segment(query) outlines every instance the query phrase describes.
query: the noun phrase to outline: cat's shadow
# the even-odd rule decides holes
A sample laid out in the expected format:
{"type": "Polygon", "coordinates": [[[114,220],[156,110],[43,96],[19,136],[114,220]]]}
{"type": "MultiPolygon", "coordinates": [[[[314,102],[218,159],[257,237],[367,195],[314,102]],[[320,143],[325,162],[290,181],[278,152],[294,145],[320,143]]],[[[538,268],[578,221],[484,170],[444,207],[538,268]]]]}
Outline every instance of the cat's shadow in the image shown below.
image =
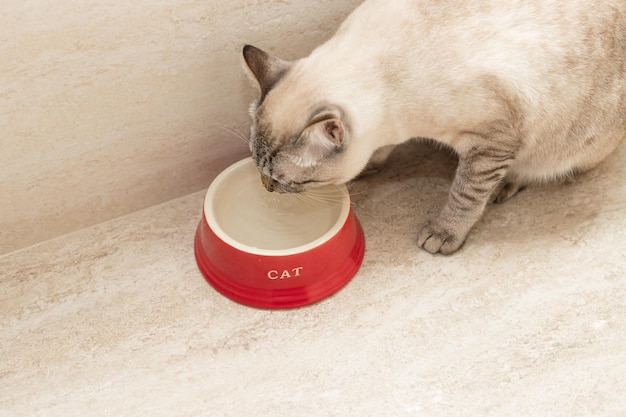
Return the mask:
{"type": "MultiPolygon", "coordinates": [[[[503,204],[489,204],[481,220],[475,226],[462,250],[472,250],[472,246],[480,246],[481,242],[518,247],[542,240],[545,244],[564,242],[576,242],[585,238],[585,233],[604,210],[614,210],[624,206],[617,179],[625,176],[626,144],[622,144],[611,156],[595,169],[574,178],[570,181],[545,185],[533,185],[503,204]]],[[[350,189],[356,213],[361,219],[367,234],[381,236],[384,242],[392,240],[404,245],[414,240],[421,223],[437,215],[445,203],[458,162],[457,157],[450,150],[426,141],[411,141],[397,147],[390,156],[388,162],[376,173],[366,176],[351,184],[350,189]]],[[[389,249],[382,246],[371,249],[385,251],[389,249]]],[[[379,239],[373,239],[374,246],[379,239]]]]}

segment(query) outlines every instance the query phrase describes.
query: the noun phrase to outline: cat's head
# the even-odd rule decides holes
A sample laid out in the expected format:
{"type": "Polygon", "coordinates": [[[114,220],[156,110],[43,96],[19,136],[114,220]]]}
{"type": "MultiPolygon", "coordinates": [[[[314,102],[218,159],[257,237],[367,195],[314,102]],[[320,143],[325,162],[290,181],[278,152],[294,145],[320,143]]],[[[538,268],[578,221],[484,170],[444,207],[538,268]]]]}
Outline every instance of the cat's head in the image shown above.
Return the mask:
{"type": "Polygon", "coordinates": [[[309,188],[325,184],[346,182],[359,173],[349,169],[349,147],[351,140],[351,130],[346,112],[337,104],[332,102],[320,79],[324,74],[314,75],[315,71],[302,61],[288,62],[272,56],[248,44],[243,50],[244,59],[252,77],[260,88],[260,97],[252,103],[250,110],[252,121],[250,144],[253,159],[261,173],[264,185],[269,191],[288,192],[299,192],[309,188]]]}

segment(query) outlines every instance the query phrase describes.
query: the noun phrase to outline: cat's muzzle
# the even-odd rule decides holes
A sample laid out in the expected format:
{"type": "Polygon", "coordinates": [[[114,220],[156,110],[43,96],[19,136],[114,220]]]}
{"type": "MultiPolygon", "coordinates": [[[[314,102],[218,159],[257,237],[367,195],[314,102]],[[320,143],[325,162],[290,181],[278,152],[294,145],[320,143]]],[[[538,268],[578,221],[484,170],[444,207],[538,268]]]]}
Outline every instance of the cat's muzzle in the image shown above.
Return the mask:
{"type": "Polygon", "coordinates": [[[298,193],[302,191],[301,187],[297,187],[290,184],[284,184],[266,175],[261,174],[261,180],[264,186],[269,192],[288,193],[298,193]]]}
{"type": "Polygon", "coordinates": [[[270,177],[262,174],[261,176],[261,180],[264,186],[267,190],[267,191],[272,192],[276,191],[277,189],[278,182],[270,177]]]}

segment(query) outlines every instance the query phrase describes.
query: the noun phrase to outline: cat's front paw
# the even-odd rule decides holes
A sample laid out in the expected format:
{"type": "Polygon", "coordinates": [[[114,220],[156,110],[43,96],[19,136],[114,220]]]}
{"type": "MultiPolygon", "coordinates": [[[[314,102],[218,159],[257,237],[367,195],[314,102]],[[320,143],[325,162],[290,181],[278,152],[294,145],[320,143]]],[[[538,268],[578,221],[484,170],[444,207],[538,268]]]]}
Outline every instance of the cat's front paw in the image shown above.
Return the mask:
{"type": "Polygon", "coordinates": [[[465,236],[459,236],[453,231],[440,225],[436,222],[429,221],[423,225],[418,233],[417,240],[417,245],[432,254],[439,253],[446,255],[452,254],[459,249],[465,240],[465,236]]]}

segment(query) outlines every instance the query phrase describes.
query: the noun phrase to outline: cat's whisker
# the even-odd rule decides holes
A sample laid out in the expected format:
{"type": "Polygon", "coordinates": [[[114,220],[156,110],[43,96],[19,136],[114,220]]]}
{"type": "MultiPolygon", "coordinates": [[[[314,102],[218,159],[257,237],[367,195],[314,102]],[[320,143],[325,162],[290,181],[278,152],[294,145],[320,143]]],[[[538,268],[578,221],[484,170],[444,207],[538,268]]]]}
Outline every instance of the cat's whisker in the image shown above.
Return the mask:
{"type": "Polygon", "coordinates": [[[299,194],[295,194],[297,199],[303,203],[311,207],[318,208],[324,208],[330,206],[332,206],[333,202],[329,202],[323,201],[318,198],[311,195],[297,193],[299,194]]]}
{"type": "Polygon", "coordinates": [[[318,197],[310,196],[309,197],[305,197],[304,200],[305,201],[312,204],[313,205],[317,205],[321,206],[328,205],[340,204],[342,201],[342,199],[326,199],[318,197]]]}
{"type": "Polygon", "coordinates": [[[250,141],[241,131],[234,127],[226,124],[220,123],[215,123],[209,127],[217,127],[231,134],[237,138],[243,141],[246,145],[250,146],[250,141]]]}
{"type": "Polygon", "coordinates": [[[356,191],[348,190],[348,193],[350,197],[354,197],[358,196],[363,195],[367,192],[363,191],[356,191]]]}
{"type": "Polygon", "coordinates": [[[343,196],[335,194],[337,192],[326,190],[319,190],[311,189],[305,193],[299,194],[301,201],[313,206],[318,207],[325,207],[329,206],[338,205],[343,201],[343,196]]]}
{"type": "Polygon", "coordinates": [[[224,129],[234,134],[243,140],[247,143],[249,143],[249,140],[245,134],[235,127],[234,126],[221,123],[216,123],[215,125],[224,129]]]}

